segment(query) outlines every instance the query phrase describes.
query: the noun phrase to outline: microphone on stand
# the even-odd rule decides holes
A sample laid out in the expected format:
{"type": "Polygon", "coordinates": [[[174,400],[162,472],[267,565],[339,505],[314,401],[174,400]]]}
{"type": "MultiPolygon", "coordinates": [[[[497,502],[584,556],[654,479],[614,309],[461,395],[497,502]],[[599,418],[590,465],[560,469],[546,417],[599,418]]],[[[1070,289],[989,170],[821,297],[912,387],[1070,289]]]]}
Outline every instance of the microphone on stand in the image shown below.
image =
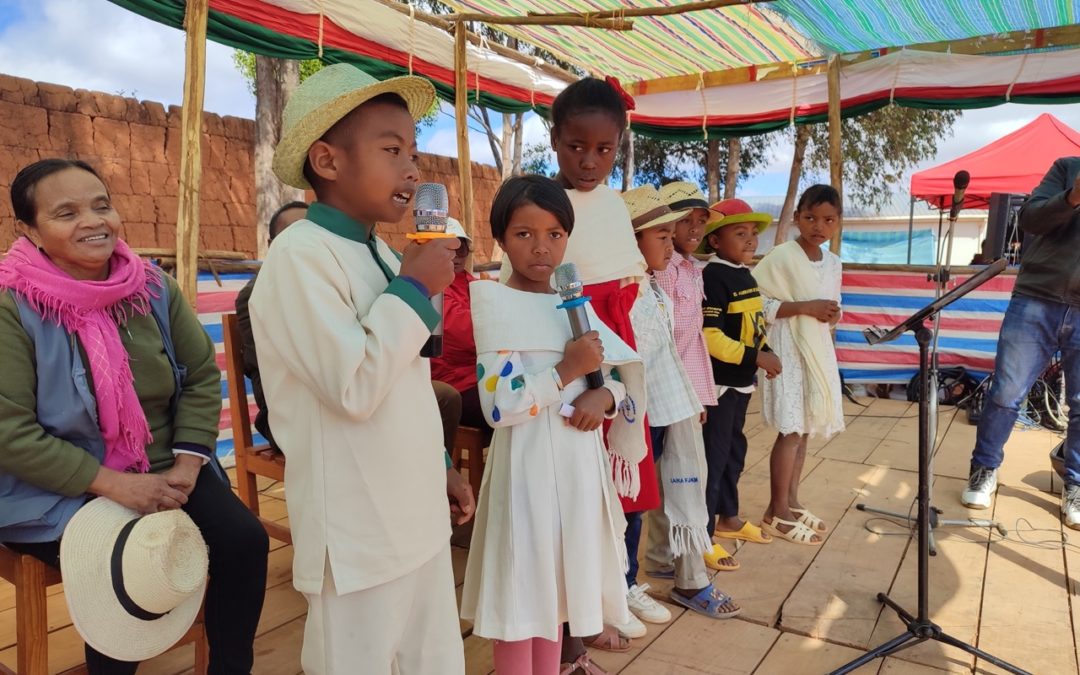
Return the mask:
{"type": "MultiPolygon", "coordinates": [[[[583,295],[583,286],[578,277],[578,272],[574,263],[565,263],[556,267],[554,271],[555,288],[563,302],[557,307],[567,311],[574,339],[578,339],[591,330],[586,306],[591,298],[583,295]]],[[[602,372],[598,370],[586,375],[588,389],[597,389],[604,386],[604,378],[602,372]]]]}
{"type": "MultiPolygon", "coordinates": [[[[455,235],[446,233],[448,221],[448,195],[445,185],[431,183],[423,183],[418,186],[414,198],[414,213],[416,233],[407,235],[409,239],[422,243],[435,239],[453,238],[455,235]]],[[[443,352],[443,293],[431,297],[431,302],[441,319],[422,349],[420,355],[425,358],[440,357],[443,352]]]]}
{"type": "Polygon", "coordinates": [[[954,176],[953,181],[954,191],[951,208],[949,214],[949,220],[953,222],[957,220],[959,214],[963,207],[965,199],[965,192],[970,183],[970,176],[969,172],[965,170],[960,170],[954,176]]]}

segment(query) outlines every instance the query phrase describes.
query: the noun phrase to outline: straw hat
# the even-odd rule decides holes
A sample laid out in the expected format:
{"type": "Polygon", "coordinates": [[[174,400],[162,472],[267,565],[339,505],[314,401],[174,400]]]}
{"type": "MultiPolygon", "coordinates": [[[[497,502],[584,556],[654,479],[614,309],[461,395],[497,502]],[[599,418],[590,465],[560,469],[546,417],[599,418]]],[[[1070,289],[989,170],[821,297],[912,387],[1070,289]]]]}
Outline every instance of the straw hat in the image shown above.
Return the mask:
{"type": "Polygon", "coordinates": [[[472,243],[472,239],[465,231],[461,223],[456,219],[448,216],[447,223],[446,233],[465,240],[471,244],[472,243]]]}
{"type": "Polygon", "coordinates": [[[121,661],[142,661],[163,653],[175,644],[193,624],[201,606],[206,584],[208,568],[207,548],[199,530],[188,515],[180,510],[170,510],[140,517],[137,513],[106,498],[95,498],[78,510],[65,529],[61,540],[60,561],[65,594],[74,626],[86,642],[99,652],[121,661]]]}
{"type": "Polygon", "coordinates": [[[708,209],[710,205],[698,186],[692,183],[681,181],[677,181],[661,186],[660,191],[662,200],[673,210],[686,209],[708,209]]]}
{"type": "Polygon", "coordinates": [[[699,254],[706,254],[711,253],[711,249],[708,245],[707,240],[709,234],[724,226],[737,223],[751,223],[756,225],[757,232],[761,233],[772,223],[773,219],[771,215],[755,211],[748,203],[740,199],[733,198],[720,201],[710,206],[710,219],[706,224],[701,244],[695,252],[699,254]]]}
{"type": "Polygon", "coordinates": [[[405,76],[379,81],[352,65],[341,63],[325,67],[304,81],[294,92],[283,110],[282,134],[273,158],[273,169],[278,178],[288,185],[303,189],[312,189],[302,173],[309,147],[346,115],[364,102],[385,93],[395,93],[402,97],[414,119],[418,119],[430,110],[435,98],[435,89],[427,79],[414,76],[405,76]]]}
{"type": "Polygon", "coordinates": [[[659,191],[651,185],[645,185],[625,192],[621,195],[630,213],[634,231],[638,232],[653,227],[674,222],[680,219],[688,213],[689,209],[674,211],[664,202],[659,191]]]}

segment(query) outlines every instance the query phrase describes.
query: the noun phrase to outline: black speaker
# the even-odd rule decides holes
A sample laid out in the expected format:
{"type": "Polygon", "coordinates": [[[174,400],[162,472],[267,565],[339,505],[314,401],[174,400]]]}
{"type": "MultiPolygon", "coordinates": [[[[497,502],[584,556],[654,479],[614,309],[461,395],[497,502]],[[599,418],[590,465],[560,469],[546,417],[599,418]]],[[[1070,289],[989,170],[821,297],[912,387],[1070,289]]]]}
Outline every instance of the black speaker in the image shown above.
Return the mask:
{"type": "Polygon", "coordinates": [[[1010,265],[1020,265],[1025,235],[1018,225],[1019,211],[1029,195],[1009,193],[991,193],[989,201],[989,211],[986,234],[982,248],[982,254],[987,263],[1002,257],[1007,258],[1010,265]]]}

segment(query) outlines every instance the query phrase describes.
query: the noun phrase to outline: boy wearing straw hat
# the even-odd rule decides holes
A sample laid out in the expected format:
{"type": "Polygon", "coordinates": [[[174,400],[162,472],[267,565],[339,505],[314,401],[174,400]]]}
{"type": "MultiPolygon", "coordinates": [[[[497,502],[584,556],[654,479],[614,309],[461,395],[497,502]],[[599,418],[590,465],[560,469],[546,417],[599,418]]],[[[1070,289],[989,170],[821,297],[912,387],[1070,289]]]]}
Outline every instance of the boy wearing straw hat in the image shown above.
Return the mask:
{"type": "Polygon", "coordinates": [[[272,429],[287,457],[285,489],[294,543],[293,580],[310,604],[301,659],[308,674],[465,673],[450,557],[447,496],[459,523],[471,517],[475,503],[467,483],[446,462],[428,362],[418,355],[440,318],[428,299],[451,283],[457,238],[407,246],[400,258],[374,234],[375,222],[396,222],[404,216],[419,177],[416,165],[415,121],[435,102],[433,85],[419,77],[402,77],[379,82],[348,64],[331,65],[303,82],[285,107],[282,137],[274,155],[273,170],[284,183],[316,192],[306,216],[274,241],[251,299],[252,320],[272,429]]]}
{"type": "MultiPolygon", "coordinates": [[[[647,264],[648,274],[641,294],[631,309],[630,316],[638,351],[645,365],[649,423],[661,494],[663,519],[650,519],[650,524],[663,528],[662,535],[674,560],[674,587],[669,597],[672,602],[711,618],[730,618],[742,611],[731,597],[711,585],[702,557],[712,546],[710,531],[704,526],[708,515],[705,502],[705,451],[698,421],[703,409],[679,357],[674,340],[673,302],[655,280],[655,273],[667,268],[672,259],[675,223],[688,213],[688,209],[672,210],[653,186],[647,185],[625,192],[622,196],[630,213],[639,249],[647,264]]],[[[651,605],[661,608],[645,594],[649,584],[637,584],[637,539],[627,538],[631,562],[627,580],[629,589],[628,605],[640,619],[656,622],[657,617],[650,615],[651,605]]],[[[640,534],[641,514],[628,514],[627,530],[640,534]]]]}

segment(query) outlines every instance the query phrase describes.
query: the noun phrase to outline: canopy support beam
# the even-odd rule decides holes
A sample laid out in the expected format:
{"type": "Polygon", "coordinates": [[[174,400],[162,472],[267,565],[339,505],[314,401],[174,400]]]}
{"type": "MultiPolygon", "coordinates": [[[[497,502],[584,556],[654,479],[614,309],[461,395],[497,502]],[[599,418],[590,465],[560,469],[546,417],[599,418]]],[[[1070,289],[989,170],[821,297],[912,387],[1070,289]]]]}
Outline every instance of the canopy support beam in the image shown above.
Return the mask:
{"type": "Polygon", "coordinates": [[[828,87],[828,114],[830,182],[840,195],[841,199],[841,217],[834,235],[830,244],[830,251],[840,256],[843,224],[842,210],[843,202],[843,168],[841,112],[840,69],[840,55],[833,55],[829,61],[827,81],[828,87]]]}
{"type": "Polygon", "coordinates": [[[181,291],[192,307],[196,307],[200,216],[201,152],[203,107],[205,83],[206,39],[210,0],[187,0],[184,22],[186,36],[185,51],[185,73],[181,120],[181,148],[176,243],[176,275],[181,291]]]}
{"type": "Polygon", "coordinates": [[[460,189],[461,222],[466,233],[472,238],[474,233],[473,190],[470,149],[468,134],[467,35],[464,25],[459,23],[455,28],[455,115],[457,142],[457,155],[460,189]]]}

